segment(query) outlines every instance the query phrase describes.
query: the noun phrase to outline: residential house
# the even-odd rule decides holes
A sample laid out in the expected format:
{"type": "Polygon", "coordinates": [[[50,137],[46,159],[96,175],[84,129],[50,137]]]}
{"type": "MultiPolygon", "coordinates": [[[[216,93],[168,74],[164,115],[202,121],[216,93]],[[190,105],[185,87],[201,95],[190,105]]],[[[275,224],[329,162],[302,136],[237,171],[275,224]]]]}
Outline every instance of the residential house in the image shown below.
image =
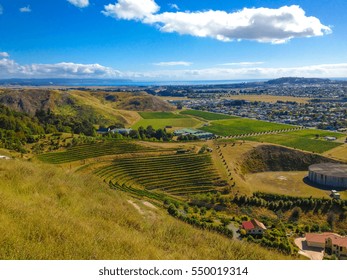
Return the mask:
{"type": "Polygon", "coordinates": [[[338,258],[343,259],[347,259],[347,237],[345,236],[341,236],[337,234],[328,232],[327,232],[319,234],[320,233],[307,233],[306,236],[306,241],[308,246],[319,248],[323,250],[328,254],[335,254],[338,258]]]}
{"type": "Polygon", "coordinates": [[[255,219],[251,219],[253,220],[247,221],[242,222],[241,229],[242,229],[246,230],[247,234],[255,235],[259,235],[263,234],[266,229],[266,228],[263,223],[262,223],[255,219]]]}

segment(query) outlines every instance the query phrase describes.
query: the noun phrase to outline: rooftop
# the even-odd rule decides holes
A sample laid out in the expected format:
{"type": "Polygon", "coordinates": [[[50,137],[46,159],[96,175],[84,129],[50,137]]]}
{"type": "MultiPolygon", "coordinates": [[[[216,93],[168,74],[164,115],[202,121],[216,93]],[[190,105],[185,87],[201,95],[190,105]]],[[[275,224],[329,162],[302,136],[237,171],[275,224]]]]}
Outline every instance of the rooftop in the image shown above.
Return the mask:
{"type": "Polygon", "coordinates": [[[242,227],[247,230],[250,230],[256,228],[260,228],[264,230],[266,230],[266,228],[263,223],[262,223],[255,219],[251,219],[253,220],[247,221],[242,222],[242,227]]]}
{"type": "Polygon", "coordinates": [[[319,234],[320,233],[306,233],[306,241],[318,243],[325,243],[326,239],[330,238],[332,240],[332,244],[335,245],[343,247],[347,247],[347,237],[344,237],[334,233],[328,232],[327,232],[319,234]]]}
{"type": "Polygon", "coordinates": [[[329,163],[323,163],[319,164],[314,164],[310,166],[309,167],[309,171],[312,171],[319,174],[337,177],[343,178],[347,178],[347,164],[329,163]]]}

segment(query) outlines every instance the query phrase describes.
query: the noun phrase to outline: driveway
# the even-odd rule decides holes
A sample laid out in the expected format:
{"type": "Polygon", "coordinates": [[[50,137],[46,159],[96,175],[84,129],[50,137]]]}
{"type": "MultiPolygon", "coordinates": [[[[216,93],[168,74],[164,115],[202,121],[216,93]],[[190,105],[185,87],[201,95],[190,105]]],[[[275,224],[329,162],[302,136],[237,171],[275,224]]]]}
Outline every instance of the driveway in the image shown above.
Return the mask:
{"type": "Polygon", "coordinates": [[[311,247],[307,245],[306,238],[297,238],[294,240],[295,244],[299,247],[299,254],[303,255],[307,257],[312,260],[322,260],[324,256],[324,250],[315,247],[311,247]]]}

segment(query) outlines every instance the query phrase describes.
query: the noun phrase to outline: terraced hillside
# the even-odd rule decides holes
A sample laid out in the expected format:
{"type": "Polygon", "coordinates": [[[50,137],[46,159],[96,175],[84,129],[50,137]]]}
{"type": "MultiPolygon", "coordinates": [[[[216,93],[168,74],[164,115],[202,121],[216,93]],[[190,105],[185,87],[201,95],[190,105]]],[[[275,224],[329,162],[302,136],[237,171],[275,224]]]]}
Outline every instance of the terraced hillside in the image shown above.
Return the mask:
{"type": "Polygon", "coordinates": [[[96,174],[115,186],[119,186],[124,188],[127,186],[141,186],[145,187],[145,191],[161,191],[173,195],[183,195],[200,192],[205,192],[213,190],[216,183],[220,180],[219,176],[212,163],[211,157],[206,154],[201,155],[193,154],[188,154],[184,155],[166,155],[151,157],[124,158],[115,160],[111,165],[100,168],[95,171],[96,174]]]}
{"type": "Polygon", "coordinates": [[[56,152],[43,154],[38,156],[38,159],[44,162],[55,164],[61,164],[91,158],[109,155],[129,153],[144,152],[154,151],[154,148],[150,148],[146,147],[136,144],[132,141],[110,140],[94,143],[90,144],[84,144],[72,147],[63,152],[56,152]]]}

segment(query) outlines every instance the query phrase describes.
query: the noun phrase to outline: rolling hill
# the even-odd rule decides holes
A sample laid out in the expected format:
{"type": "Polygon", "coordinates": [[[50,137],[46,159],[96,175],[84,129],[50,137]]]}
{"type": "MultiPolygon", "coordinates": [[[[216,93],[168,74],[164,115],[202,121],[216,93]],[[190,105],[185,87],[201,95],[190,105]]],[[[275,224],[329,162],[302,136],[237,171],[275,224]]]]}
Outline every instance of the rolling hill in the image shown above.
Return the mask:
{"type": "Polygon", "coordinates": [[[34,89],[0,89],[0,103],[16,111],[22,112],[31,116],[35,115],[36,111],[43,110],[45,111],[50,110],[56,114],[65,115],[78,115],[82,111],[90,111],[97,115],[99,120],[97,124],[108,125],[113,124],[117,122],[129,126],[139,120],[139,116],[136,111],[169,111],[173,109],[168,103],[160,99],[145,93],[109,92],[87,90],[83,91],[79,90],[34,89]]]}
{"type": "Polygon", "coordinates": [[[167,215],[161,207],[142,200],[138,200],[123,193],[112,190],[93,175],[76,174],[51,165],[49,166],[16,160],[0,161],[0,221],[0,244],[0,259],[32,259],[36,260],[45,259],[178,259],[288,259],[289,257],[276,252],[267,250],[251,243],[234,241],[215,233],[200,230],[167,215]]]}

